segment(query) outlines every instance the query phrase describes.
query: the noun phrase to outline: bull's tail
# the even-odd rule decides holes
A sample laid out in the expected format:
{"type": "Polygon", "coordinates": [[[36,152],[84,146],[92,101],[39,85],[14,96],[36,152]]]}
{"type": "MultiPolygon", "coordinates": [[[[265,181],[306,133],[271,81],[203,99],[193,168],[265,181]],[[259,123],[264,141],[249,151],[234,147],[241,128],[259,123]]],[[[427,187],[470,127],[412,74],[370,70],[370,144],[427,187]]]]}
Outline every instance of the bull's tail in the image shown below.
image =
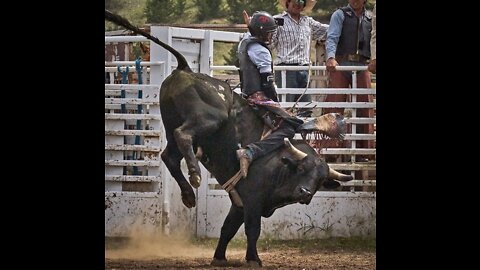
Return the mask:
{"type": "Polygon", "coordinates": [[[133,31],[134,33],[142,35],[156,43],[164,48],[170,52],[176,57],[178,64],[177,69],[185,71],[193,72],[192,71],[183,55],[173,48],[167,44],[161,41],[157,38],[152,36],[148,33],[132,25],[129,21],[124,18],[105,9],[105,19],[113,23],[124,27],[129,30],[133,31]]]}

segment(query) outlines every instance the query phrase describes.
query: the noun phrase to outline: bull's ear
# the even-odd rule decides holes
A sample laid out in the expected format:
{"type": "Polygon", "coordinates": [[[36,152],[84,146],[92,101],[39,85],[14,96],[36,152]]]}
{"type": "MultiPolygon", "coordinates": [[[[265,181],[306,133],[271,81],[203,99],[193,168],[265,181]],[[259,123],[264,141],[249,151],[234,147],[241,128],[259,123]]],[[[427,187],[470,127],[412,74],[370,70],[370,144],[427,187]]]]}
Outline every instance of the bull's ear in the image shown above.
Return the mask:
{"type": "Polygon", "coordinates": [[[297,163],[298,163],[297,161],[292,159],[288,157],[282,157],[281,159],[282,163],[286,165],[290,170],[295,171],[296,171],[297,167],[297,163]]]}

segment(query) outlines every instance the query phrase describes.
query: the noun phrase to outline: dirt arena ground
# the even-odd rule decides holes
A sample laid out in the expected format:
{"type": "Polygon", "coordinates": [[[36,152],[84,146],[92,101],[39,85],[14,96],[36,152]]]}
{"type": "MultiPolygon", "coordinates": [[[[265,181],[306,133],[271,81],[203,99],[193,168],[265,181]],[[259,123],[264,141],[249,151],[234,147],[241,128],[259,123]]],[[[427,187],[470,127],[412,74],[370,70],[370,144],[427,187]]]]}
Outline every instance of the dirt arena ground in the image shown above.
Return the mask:
{"type": "MultiPolygon", "coordinates": [[[[106,243],[105,254],[105,269],[214,269],[248,269],[244,259],[245,253],[245,240],[233,241],[227,250],[228,267],[218,267],[210,266],[216,243],[216,239],[191,240],[181,239],[148,239],[130,241],[128,244],[106,243]]],[[[332,270],[336,269],[349,270],[369,270],[376,269],[376,263],[375,240],[349,239],[318,239],[316,240],[305,240],[277,241],[259,240],[258,247],[259,255],[263,263],[263,269],[317,269],[332,270]]]]}

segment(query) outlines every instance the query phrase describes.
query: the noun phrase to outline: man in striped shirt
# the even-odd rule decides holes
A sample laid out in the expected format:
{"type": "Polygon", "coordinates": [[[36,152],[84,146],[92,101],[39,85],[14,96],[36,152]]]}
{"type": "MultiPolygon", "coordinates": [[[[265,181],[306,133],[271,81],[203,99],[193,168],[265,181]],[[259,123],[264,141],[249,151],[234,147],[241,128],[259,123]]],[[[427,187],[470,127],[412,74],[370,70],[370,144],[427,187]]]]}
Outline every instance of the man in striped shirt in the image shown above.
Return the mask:
{"type": "MultiPolygon", "coordinates": [[[[283,19],[283,26],[279,26],[276,33],[272,36],[272,48],[276,53],[273,65],[298,66],[308,66],[310,63],[310,48],[311,40],[319,40],[326,35],[328,24],[323,24],[315,20],[311,17],[301,14],[311,11],[316,2],[313,0],[280,0],[279,3],[285,8],[284,12],[273,17],[283,19]]],[[[287,71],[286,76],[286,87],[293,88],[306,88],[308,83],[308,70],[300,71],[287,71]]],[[[283,87],[281,81],[281,71],[275,72],[275,79],[277,87],[283,87]]],[[[286,102],[295,102],[301,95],[296,95],[288,94],[286,98],[286,102]]],[[[311,101],[311,96],[305,94],[300,101],[305,102],[311,101]]]]}

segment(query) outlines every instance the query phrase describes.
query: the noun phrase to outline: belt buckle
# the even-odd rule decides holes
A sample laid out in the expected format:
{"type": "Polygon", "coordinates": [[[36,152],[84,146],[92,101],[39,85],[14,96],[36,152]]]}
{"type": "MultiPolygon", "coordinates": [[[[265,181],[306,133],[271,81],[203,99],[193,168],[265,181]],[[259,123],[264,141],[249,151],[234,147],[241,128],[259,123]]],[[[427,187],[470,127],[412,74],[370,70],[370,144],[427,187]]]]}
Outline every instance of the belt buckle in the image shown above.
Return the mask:
{"type": "Polygon", "coordinates": [[[351,55],[347,55],[348,62],[349,61],[359,62],[360,59],[360,55],[356,54],[349,54],[351,55]]]}

